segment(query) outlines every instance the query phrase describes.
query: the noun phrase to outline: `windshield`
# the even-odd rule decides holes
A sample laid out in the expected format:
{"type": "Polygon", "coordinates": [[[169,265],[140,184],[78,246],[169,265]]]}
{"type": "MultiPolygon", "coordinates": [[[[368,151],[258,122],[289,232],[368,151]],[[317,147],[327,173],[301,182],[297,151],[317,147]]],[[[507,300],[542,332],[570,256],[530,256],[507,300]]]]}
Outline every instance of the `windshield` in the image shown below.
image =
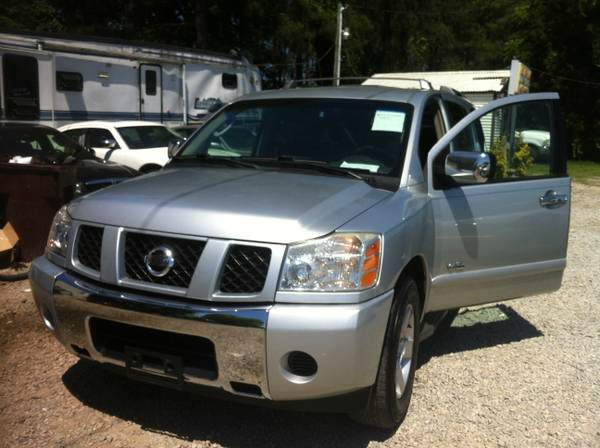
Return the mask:
{"type": "Polygon", "coordinates": [[[173,127],[173,131],[180,135],[181,137],[186,138],[187,138],[192,134],[198,129],[198,126],[183,126],[174,128],[173,127]]]}
{"type": "Polygon", "coordinates": [[[123,127],[117,128],[119,133],[130,149],[139,149],[152,148],[167,147],[170,142],[175,139],[181,138],[179,135],[163,126],[133,126],[131,127],[123,127]]]}
{"type": "Polygon", "coordinates": [[[289,158],[323,163],[333,167],[382,175],[398,176],[404,159],[406,137],[412,107],[406,104],[363,100],[304,99],[300,100],[257,101],[236,103],[219,113],[188,141],[176,159],[191,159],[200,157],[289,158]]]}
{"type": "Polygon", "coordinates": [[[33,126],[28,128],[19,126],[12,128],[10,127],[0,128],[0,154],[8,155],[33,156],[40,156],[52,154],[59,154],[65,157],[75,155],[80,152],[82,148],[74,141],[68,137],[53,129],[33,126]]]}

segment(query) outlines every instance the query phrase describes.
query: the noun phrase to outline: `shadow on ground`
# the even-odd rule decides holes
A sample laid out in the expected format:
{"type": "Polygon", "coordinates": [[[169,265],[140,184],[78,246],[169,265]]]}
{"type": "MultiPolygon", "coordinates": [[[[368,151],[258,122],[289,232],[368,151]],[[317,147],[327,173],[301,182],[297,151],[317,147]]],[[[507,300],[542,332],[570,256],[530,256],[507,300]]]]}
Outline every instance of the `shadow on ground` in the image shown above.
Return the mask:
{"type": "MultiPolygon", "coordinates": [[[[366,446],[372,441],[382,441],[392,436],[394,432],[366,428],[354,423],[344,415],[321,413],[309,413],[268,408],[226,401],[172,390],[134,381],[99,368],[92,364],[80,361],[69,369],[63,376],[63,381],[68,390],[84,404],[100,411],[134,423],[151,432],[166,434],[186,441],[207,440],[227,447],[266,446],[284,445],[288,447],[301,446],[319,446],[361,448],[366,446]]],[[[543,335],[533,325],[509,307],[501,305],[459,314],[446,335],[426,342],[422,347],[419,365],[428,362],[431,358],[462,351],[479,349],[518,341],[543,335]]]]}
{"type": "Polygon", "coordinates": [[[486,307],[462,311],[454,320],[451,327],[441,335],[437,335],[423,343],[420,348],[419,367],[426,363],[432,358],[448,354],[479,349],[517,342],[527,339],[543,336],[542,332],[512,308],[503,304],[498,304],[486,307]]]}

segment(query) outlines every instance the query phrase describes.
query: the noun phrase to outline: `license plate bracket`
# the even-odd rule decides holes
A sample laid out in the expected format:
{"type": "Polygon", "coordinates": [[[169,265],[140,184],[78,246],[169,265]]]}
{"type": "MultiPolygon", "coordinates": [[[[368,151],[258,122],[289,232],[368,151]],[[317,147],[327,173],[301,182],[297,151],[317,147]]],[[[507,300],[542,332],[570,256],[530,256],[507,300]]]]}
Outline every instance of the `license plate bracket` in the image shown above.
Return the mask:
{"type": "Polygon", "coordinates": [[[138,379],[157,384],[166,385],[172,387],[183,388],[184,377],[182,357],[132,346],[124,346],[127,375],[133,378],[138,379]]]}

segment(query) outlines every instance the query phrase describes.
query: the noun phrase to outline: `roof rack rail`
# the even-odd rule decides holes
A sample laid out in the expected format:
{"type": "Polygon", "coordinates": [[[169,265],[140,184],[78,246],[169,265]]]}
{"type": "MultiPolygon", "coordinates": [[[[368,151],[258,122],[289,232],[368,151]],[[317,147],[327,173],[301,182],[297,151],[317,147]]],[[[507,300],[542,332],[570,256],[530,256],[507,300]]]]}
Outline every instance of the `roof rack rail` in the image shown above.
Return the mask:
{"type": "Polygon", "coordinates": [[[294,88],[299,84],[310,82],[330,81],[339,80],[337,81],[380,80],[402,80],[419,82],[421,90],[425,84],[429,90],[435,90],[429,80],[422,78],[393,77],[371,76],[353,76],[351,77],[330,77],[308,78],[296,80],[296,79],[288,81],[284,86],[285,89],[294,88]]]}

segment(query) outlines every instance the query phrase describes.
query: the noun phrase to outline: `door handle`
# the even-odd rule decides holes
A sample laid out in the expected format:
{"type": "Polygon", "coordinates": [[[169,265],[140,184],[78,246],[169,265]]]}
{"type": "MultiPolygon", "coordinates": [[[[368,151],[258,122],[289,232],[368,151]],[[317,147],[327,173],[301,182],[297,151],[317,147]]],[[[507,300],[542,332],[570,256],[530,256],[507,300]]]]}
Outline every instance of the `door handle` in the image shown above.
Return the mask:
{"type": "Polygon", "coordinates": [[[542,196],[540,196],[539,200],[540,206],[551,209],[560,207],[566,204],[568,200],[567,195],[561,194],[553,190],[549,190],[542,196]]]}

